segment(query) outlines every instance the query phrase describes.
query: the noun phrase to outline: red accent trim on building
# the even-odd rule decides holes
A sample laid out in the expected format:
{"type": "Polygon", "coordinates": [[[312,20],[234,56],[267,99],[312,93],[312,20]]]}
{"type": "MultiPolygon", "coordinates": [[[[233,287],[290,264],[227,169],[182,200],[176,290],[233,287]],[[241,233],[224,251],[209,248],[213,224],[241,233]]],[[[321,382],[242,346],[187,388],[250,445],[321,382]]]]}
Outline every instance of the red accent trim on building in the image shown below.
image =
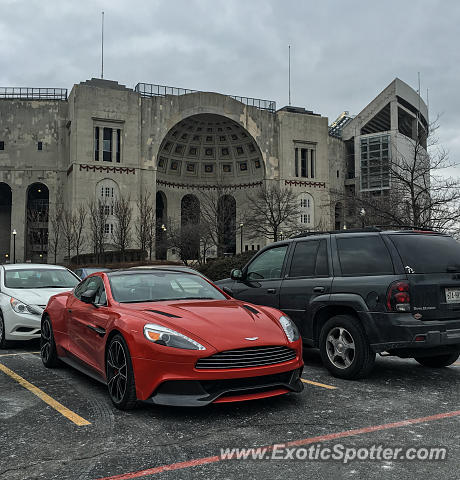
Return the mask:
{"type": "Polygon", "coordinates": [[[80,164],[79,169],[81,171],[99,172],[112,173],[118,173],[135,174],[136,168],[123,167],[107,166],[102,166],[90,165],[80,164]]]}
{"type": "Polygon", "coordinates": [[[326,183],[324,182],[305,181],[297,180],[285,180],[285,185],[296,186],[308,186],[322,188],[326,188],[326,183]]]}
{"type": "Polygon", "coordinates": [[[157,180],[157,185],[162,185],[168,187],[184,189],[210,190],[216,190],[220,189],[224,190],[231,189],[240,189],[257,187],[262,186],[263,182],[262,181],[258,182],[248,183],[244,184],[228,185],[222,186],[214,185],[210,185],[188,184],[184,184],[162,180],[157,180]]]}

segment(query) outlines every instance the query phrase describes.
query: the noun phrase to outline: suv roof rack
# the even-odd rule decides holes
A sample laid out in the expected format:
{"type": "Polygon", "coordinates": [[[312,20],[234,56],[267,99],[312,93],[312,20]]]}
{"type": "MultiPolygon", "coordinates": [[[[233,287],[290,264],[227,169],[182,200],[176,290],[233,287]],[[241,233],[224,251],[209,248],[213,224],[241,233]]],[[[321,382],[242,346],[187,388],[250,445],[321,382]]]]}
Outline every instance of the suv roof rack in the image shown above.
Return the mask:
{"type": "Polygon", "coordinates": [[[313,231],[303,232],[289,238],[293,238],[291,239],[310,236],[326,234],[337,234],[358,233],[381,232],[390,230],[409,231],[427,232],[438,233],[442,233],[437,231],[430,228],[405,225],[380,225],[376,226],[372,226],[361,228],[354,228],[339,230],[317,231],[313,231]]]}
{"type": "Polygon", "coordinates": [[[428,227],[415,226],[411,225],[404,225],[391,224],[387,225],[375,226],[383,230],[393,229],[400,230],[410,230],[436,232],[438,231],[428,227]]]}
{"type": "Polygon", "coordinates": [[[376,227],[365,227],[363,228],[355,228],[339,230],[317,231],[311,231],[301,233],[291,237],[292,238],[298,238],[315,235],[328,234],[335,234],[339,233],[343,234],[350,233],[373,232],[379,232],[383,229],[376,227]]]}

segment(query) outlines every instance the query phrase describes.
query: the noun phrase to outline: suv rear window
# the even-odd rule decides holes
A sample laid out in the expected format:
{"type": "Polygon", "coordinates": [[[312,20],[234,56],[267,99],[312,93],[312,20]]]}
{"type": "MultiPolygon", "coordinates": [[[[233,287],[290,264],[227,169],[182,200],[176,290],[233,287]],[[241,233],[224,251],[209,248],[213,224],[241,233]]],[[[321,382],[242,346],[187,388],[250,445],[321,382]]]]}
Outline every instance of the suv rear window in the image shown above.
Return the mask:
{"type": "Polygon", "coordinates": [[[290,270],[289,277],[318,276],[328,276],[327,246],[325,240],[317,241],[301,241],[296,243],[290,270]]]}
{"type": "Polygon", "coordinates": [[[449,236],[430,234],[396,234],[389,235],[396,247],[400,255],[406,270],[412,273],[443,273],[456,271],[460,272],[460,245],[456,240],[449,236]]]}
{"type": "Polygon", "coordinates": [[[377,235],[372,236],[361,237],[337,238],[338,251],[342,274],[348,276],[371,275],[390,275],[394,273],[392,260],[388,251],[381,237],[377,235]]]}

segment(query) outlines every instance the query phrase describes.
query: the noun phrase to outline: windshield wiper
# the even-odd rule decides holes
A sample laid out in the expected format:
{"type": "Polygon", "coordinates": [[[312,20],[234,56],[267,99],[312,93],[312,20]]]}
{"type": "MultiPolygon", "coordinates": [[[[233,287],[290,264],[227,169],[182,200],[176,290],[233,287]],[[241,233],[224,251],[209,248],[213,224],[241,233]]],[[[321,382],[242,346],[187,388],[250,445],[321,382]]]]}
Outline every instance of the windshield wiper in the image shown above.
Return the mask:
{"type": "Polygon", "coordinates": [[[183,297],[176,299],[179,300],[190,300],[194,299],[201,300],[213,300],[216,298],[210,297],[195,297],[191,296],[189,297],[183,297]]]}
{"type": "Polygon", "coordinates": [[[151,299],[139,300],[125,301],[121,301],[118,303],[147,303],[152,302],[169,301],[173,301],[190,300],[194,299],[201,300],[214,300],[214,298],[212,297],[181,297],[179,298],[171,298],[151,299]]]}
{"type": "Polygon", "coordinates": [[[47,286],[31,287],[34,288],[73,288],[73,286],[63,285],[45,285],[47,286]]]}

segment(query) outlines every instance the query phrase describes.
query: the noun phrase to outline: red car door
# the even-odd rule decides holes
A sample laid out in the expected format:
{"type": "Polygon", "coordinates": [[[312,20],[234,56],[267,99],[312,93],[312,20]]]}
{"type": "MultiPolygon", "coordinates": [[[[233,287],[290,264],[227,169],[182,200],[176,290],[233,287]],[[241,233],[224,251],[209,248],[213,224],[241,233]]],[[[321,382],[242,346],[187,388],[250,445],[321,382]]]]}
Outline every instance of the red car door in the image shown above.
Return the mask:
{"type": "Polygon", "coordinates": [[[107,305],[105,289],[102,279],[98,276],[93,276],[88,278],[85,282],[84,288],[80,288],[68,303],[68,309],[69,321],[68,325],[69,331],[69,350],[80,360],[95,370],[100,374],[104,375],[104,339],[110,318],[110,312],[107,305]],[[96,294],[94,304],[88,304],[81,301],[81,294],[89,290],[96,290],[96,294]]]}

